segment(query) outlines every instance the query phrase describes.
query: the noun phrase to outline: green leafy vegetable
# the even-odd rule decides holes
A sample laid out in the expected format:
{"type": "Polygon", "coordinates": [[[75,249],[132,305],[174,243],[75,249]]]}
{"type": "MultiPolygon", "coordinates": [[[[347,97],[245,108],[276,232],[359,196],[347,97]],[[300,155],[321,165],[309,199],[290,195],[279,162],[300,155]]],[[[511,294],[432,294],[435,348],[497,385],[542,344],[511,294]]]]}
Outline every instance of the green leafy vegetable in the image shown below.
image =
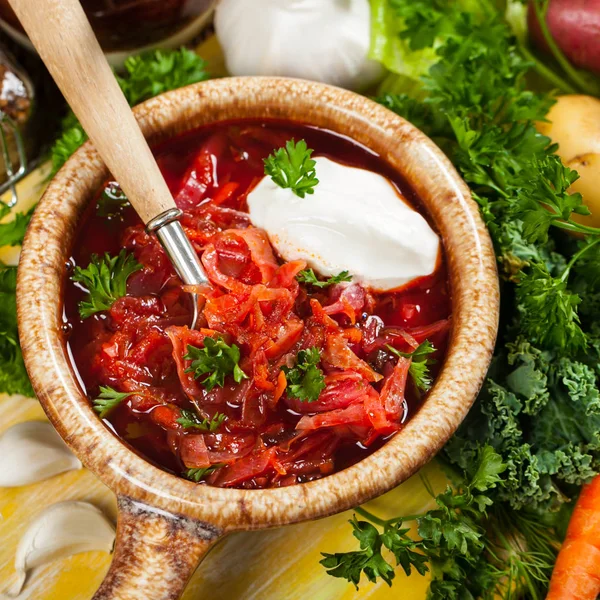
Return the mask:
{"type": "Polygon", "coordinates": [[[208,467],[200,468],[193,468],[185,470],[184,476],[188,479],[197,483],[198,483],[205,477],[217,469],[223,466],[222,464],[216,464],[208,467]]]}
{"type": "Polygon", "coordinates": [[[100,386],[100,393],[98,397],[93,400],[93,410],[99,414],[100,418],[104,418],[124,400],[132,395],[132,393],[122,393],[115,390],[109,386],[100,386]]]}
{"type": "MultiPolygon", "coordinates": [[[[34,208],[32,208],[26,213],[16,213],[13,219],[7,222],[0,223],[0,246],[14,246],[22,244],[26,230],[33,214],[34,208]]],[[[8,212],[11,210],[7,206],[8,212]]],[[[8,213],[0,214],[3,216],[8,213]]]]}
{"type": "Polygon", "coordinates": [[[239,366],[240,354],[239,348],[236,344],[228,345],[222,338],[214,339],[208,336],[204,340],[204,348],[198,348],[188,344],[188,352],[183,358],[192,362],[185,372],[192,373],[196,379],[200,379],[200,382],[207,391],[212,390],[215,386],[224,387],[225,376],[232,375],[235,382],[239,383],[248,377],[239,366]]]}
{"type": "Polygon", "coordinates": [[[319,281],[312,268],[308,268],[299,272],[296,278],[299,282],[319,288],[324,288],[343,282],[351,281],[352,279],[348,271],[342,271],[338,274],[329,278],[325,281],[319,281]]]}
{"type": "Polygon", "coordinates": [[[142,265],[138,263],[133,256],[128,254],[124,248],[117,256],[112,257],[107,253],[101,258],[96,255],[92,255],[90,264],[84,269],[76,267],[72,276],[72,280],[83,285],[88,290],[88,300],[79,302],[79,313],[83,320],[98,312],[108,310],[116,300],[126,295],[127,290],[126,286],[128,277],[135,272],[142,269],[142,265]]]}
{"type": "Polygon", "coordinates": [[[308,149],[305,141],[301,140],[297,143],[292,139],[287,141],[285,148],[280,148],[264,160],[265,174],[270,176],[275,183],[282,188],[290,188],[299,198],[304,198],[306,194],[314,194],[314,188],[318,183],[315,170],[315,161],[311,159],[313,149],[308,149]]]}
{"type": "Polygon", "coordinates": [[[390,345],[386,345],[387,349],[398,357],[410,358],[411,362],[409,372],[417,388],[422,391],[429,391],[432,385],[432,377],[428,368],[437,361],[428,357],[437,350],[428,340],[424,340],[413,352],[409,353],[402,352],[398,350],[390,345]]]}
{"type": "Polygon", "coordinates": [[[318,399],[325,386],[323,371],[317,366],[320,362],[320,353],[318,348],[314,347],[298,351],[296,363],[294,367],[283,366],[282,369],[286,377],[288,385],[286,389],[287,394],[292,398],[296,398],[302,401],[313,402],[318,399]]]}
{"type": "Polygon", "coordinates": [[[33,398],[34,393],[25,368],[19,342],[17,326],[16,305],[16,267],[0,267],[0,393],[15,394],[20,394],[33,398]]]}
{"type": "Polygon", "coordinates": [[[60,135],[52,147],[51,152],[52,171],[49,177],[53,177],[62,167],[65,163],[74,153],[78,149],[88,140],[88,136],[74,116],[70,121],[74,120],[75,124],[66,128],[63,123],[63,129],[60,135]]]}
{"type": "Polygon", "coordinates": [[[133,106],[143,101],[168,91],[176,89],[208,79],[209,75],[206,70],[206,62],[192,50],[183,47],[177,50],[156,50],[127,58],[124,64],[125,73],[123,77],[116,75],[117,80],[130,105],[133,106]]]}
{"type": "Polygon", "coordinates": [[[226,415],[218,412],[210,419],[205,418],[201,418],[195,413],[191,411],[183,410],[181,412],[181,417],[177,419],[177,423],[181,425],[185,428],[192,428],[207,432],[214,432],[219,428],[226,419],[226,415]]]}

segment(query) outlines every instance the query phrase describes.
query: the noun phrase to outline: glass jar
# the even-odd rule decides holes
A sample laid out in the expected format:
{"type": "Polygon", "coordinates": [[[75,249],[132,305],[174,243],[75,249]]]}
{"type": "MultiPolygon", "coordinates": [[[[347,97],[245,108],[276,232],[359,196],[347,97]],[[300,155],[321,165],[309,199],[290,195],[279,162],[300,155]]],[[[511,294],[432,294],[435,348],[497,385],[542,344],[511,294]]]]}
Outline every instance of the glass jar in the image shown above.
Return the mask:
{"type": "MultiPolygon", "coordinates": [[[[209,20],[215,0],[81,0],[82,5],[103,48],[107,54],[125,55],[158,46],[166,47],[184,44],[196,36],[209,20]]],[[[24,45],[30,45],[7,0],[0,0],[0,27],[24,45]]]]}

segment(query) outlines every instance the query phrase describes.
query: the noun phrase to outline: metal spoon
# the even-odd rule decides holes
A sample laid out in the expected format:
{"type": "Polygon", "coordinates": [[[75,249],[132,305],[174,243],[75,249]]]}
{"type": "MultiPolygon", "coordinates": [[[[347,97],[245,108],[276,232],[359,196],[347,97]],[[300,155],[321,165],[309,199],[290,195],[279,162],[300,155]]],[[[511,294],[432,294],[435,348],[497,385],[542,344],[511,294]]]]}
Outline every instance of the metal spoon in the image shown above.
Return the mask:
{"type": "MultiPolygon", "coordinates": [[[[147,143],[117,82],[78,0],[10,0],[11,5],[36,49],[102,158],[118,182],[149,231],[156,234],[184,285],[208,285],[208,279],[198,257],[178,220],[182,212],[177,207],[147,143]]],[[[193,293],[193,318],[191,327],[195,328],[198,317],[198,297],[193,293]]]]}

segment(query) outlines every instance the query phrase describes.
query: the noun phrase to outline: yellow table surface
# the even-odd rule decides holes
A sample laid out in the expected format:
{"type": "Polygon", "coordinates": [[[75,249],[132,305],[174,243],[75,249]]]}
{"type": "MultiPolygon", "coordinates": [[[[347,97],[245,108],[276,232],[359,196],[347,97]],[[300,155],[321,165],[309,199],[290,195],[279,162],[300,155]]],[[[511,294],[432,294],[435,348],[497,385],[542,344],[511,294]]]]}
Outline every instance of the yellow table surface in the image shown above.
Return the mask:
{"type": "MultiPolygon", "coordinates": [[[[427,587],[427,578],[414,573],[409,579],[398,569],[392,589],[382,582],[373,585],[364,579],[359,591],[346,581],[329,577],[318,563],[321,551],[334,552],[354,549],[357,545],[347,521],[352,517],[352,511],[324,519],[271,530],[232,534],[216,546],[195,573],[184,595],[184,600],[338,600],[362,599],[383,600],[394,598],[423,600],[427,587]]],[[[14,573],[14,556],[17,545],[28,524],[37,513],[53,503],[65,500],[88,501],[100,508],[114,521],[116,514],[115,495],[89,471],[84,470],[69,472],[37,484],[10,489],[0,489],[0,594],[12,580],[14,573]]],[[[98,552],[90,552],[55,561],[33,573],[20,596],[19,600],[89,600],[100,583],[109,566],[110,555],[98,552]]],[[[418,475],[366,506],[381,517],[413,514],[432,505],[432,501],[418,475]]],[[[15,396],[0,396],[0,433],[16,423],[32,419],[45,420],[44,413],[36,400],[15,396]]],[[[47,165],[31,174],[18,185],[19,202],[16,210],[26,210],[38,200],[43,190],[48,170],[47,165]]],[[[211,73],[223,73],[223,60],[216,41],[212,38],[199,47],[199,52],[208,60],[211,73]]],[[[445,485],[445,477],[435,466],[429,465],[423,470],[434,489],[439,490],[445,485]]],[[[0,260],[10,264],[17,264],[19,248],[0,251],[0,260]]]]}

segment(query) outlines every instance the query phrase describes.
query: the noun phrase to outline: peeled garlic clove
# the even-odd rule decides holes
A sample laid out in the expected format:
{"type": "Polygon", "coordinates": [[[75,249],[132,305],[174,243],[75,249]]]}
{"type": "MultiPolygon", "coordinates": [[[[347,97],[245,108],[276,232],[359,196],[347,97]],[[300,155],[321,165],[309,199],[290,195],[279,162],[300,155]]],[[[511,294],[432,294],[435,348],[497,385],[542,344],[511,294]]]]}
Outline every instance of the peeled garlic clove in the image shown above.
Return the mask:
{"type": "Polygon", "coordinates": [[[14,487],[38,482],[63,472],[81,468],[81,463],[71,452],[53,428],[50,423],[41,421],[30,421],[17,424],[5,431],[0,437],[0,487],[14,487]]]}
{"type": "Polygon", "coordinates": [[[99,551],[112,552],[115,536],[115,530],[113,525],[98,508],[86,502],[68,501],[52,505],[41,512],[32,522],[21,539],[17,548],[15,559],[15,566],[17,578],[5,596],[9,598],[18,596],[22,589],[29,571],[57,559],[88,551],[99,551]]]}

